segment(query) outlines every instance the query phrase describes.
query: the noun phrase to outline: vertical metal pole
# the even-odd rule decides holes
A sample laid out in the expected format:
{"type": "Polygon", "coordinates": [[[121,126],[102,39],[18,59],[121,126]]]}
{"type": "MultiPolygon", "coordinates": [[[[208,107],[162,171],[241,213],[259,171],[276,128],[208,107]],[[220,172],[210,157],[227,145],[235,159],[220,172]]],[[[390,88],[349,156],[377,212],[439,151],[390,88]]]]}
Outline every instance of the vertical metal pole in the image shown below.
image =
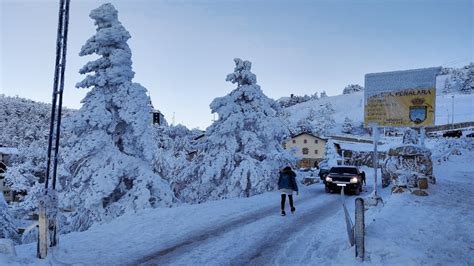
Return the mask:
{"type": "Polygon", "coordinates": [[[372,129],[373,133],[374,151],[373,157],[374,175],[374,196],[376,197],[378,196],[377,191],[377,178],[378,160],[378,153],[377,149],[378,139],[378,128],[377,126],[373,126],[372,129]]]}
{"type": "Polygon", "coordinates": [[[425,145],[425,138],[426,132],[425,127],[421,127],[420,130],[420,145],[424,147],[425,145]]]}
{"type": "MultiPolygon", "coordinates": [[[[61,127],[62,109],[62,105],[64,86],[64,76],[66,64],[67,44],[68,29],[69,13],[69,8],[70,0],[65,0],[65,5],[63,11],[64,12],[62,24],[63,24],[62,41],[62,50],[60,66],[61,68],[60,77],[59,92],[59,99],[57,116],[56,123],[56,133],[54,157],[53,173],[52,182],[52,187],[54,191],[56,189],[57,169],[60,138],[61,127]]],[[[55,214],[54,217],[49,217],[51,226],[50,231],[51,236],[50,243],[51,246],[55,246],[58,244],[57,225],[57,218],[55,214]]],[[[55,209],[51,213],[57,214],[58,203],[57,194],[55,193],[53,202],[55,206],[50,207],[55,209]]]]}
{"type": "Polygon", "coordinates": [[[451,114],[452,124],[451,122],[452,126],[452,130],[454,127],[454,95],[452,95],[452,110],[451,114]]]}
{"type": "Polygon", "coordinates": [[[51,161],[51,156],[53,139],[54,131],[54,124],[56,112],[57,96],[58,91],[59,71],[59,67],[61,55],[61,49],[63,26],[63,12],[64,0],[60,0],[58,19],[57,40],[55,67],[54,76],[53,88],[51,114],[50,128],[50,132],[48,140],[48,148],[47,157],[48,155],[45,183],[45,194],[47,194],[49,184],[51,161]]]}
{"type": "Polygon", "coordinates": [[[61,70],[59,92],[59,98],[57,119],[56,128],[56,137],[54,158],[53,177],[53,182],[52,186],[54,190],[56,187],[57,165],[59,147],[60,135],[60,131],[62,111],[62,105],[64,86],[64,76],[66,64],[67,42],[68,31],[69,9],[70,0],[66,0],[64,11],[64,26],[62,48],[62,53],[61,70]]]}
{"type": "Polygon", "coordinates": [[[48,141],[48,157],[46,170],[45,187],[45,195],[39,202],[39,230],[37,254],[38,258],[46,258],[48,246],[56,246],[58,242],[57,233],[57,194],[55,193],[57,172],[58,153],[59,149],[60,132],[62,109],[62,101],[64,86],[64,77],[66,61],[66,52],[69,12],[69,6],[70,0],[59,0],[59,6],[56,55],[53,88],[50,130],[48,141]],[[53,142],[54,137],[54,154],[53,161],[52,188],[48,196],[49,186],[49,182],[51,169],[53,142]],[[59,94],[59,103],[57,103],[58,99],[59,94]],[[56,129],[54,126],[56,121],[56,129]],[[56,108],[58,109],[56,114],[56,108]]]}
{"type": "Polygon", "coordinates": [[[355,200],[355,255],[356,257],[363,261],[364,260],[365,246],[365,223],[364,204],[364,200],[360,197],[355,200]]]}

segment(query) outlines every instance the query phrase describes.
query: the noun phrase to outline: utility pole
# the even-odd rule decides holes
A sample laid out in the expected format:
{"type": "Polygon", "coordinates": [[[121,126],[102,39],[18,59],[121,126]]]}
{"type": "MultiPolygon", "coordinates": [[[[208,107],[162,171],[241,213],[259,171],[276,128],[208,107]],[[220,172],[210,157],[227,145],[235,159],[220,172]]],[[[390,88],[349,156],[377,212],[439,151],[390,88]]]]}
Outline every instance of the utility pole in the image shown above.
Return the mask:
{"type": "Polygon", "coordinates": [[[45,183],[44,196],[39,199],[39,232],[37,250],[37,257],[42,259],[46,258],[48,247],[52,247],[58,245],[57,225],[58,199],[55,191],[57,174],[58,154],[60,143],[60,136],[63,94],[64,86],[64,76],[66,64],[67,42],[70,0],[59,0],[59,6],[58,23],[56,47],[56,56],[54,76],[51,113],[50,130],[48,141],[47,162],[45,183]],[[49,182],[50,178],[52,184],[49,188],[49,182]]]}

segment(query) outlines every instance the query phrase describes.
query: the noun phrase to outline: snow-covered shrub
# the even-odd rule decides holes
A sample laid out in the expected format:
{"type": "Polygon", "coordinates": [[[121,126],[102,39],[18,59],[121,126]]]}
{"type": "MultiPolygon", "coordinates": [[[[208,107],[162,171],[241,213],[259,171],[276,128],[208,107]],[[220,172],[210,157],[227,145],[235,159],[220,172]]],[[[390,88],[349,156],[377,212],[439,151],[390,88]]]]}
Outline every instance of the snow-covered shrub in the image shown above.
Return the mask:
{"type": "Polygon", "coordinates": [[[344,122],[342,126],[342,132],[345,133],[350,134],[352,132],[353,128],[353,121],[347,117],[345,117],[344,122]]]}
{"type": "Polygon", "coordinates": [[[419,136],[417,132],[414,129],[410,128],[406,128],[404,132],[403,139],[403,144],[418,144],[419,142],[419,136]]]}
{"type": "Polygon", "coordinates": [[[343,94],[349,94],[361,91],[363,91],[364,88],[361,86],[357,84],[350,84],[346,86],[343,90],[343,94]]]}
{"type": "Polygon", "coordinates": [[[289,131],[277,115],[279,106],[276,102],[265,96],[257,83],[256,76],[251,71],[251,62],[235,59],[235,67],[234,72],[228,75],[226,80],[237,84],[237,88],[224,97],[214,99],[210,105],[212,112],[218,114],[219,119],[208,128],[194,158],[187,164],[178,169],[173,188],[180,199],[186,202],[202,202],[207,200],[237,197],[247,197],[275,189],[277,183],[279,170],[284,166],[296,162],[295,158],[283,149],[282,144],[285,137],[289,136],[289,131]]]}
{"type": "Polygon", "coordinates": [[[324,91],[323,90],[320,94],[320,98],[324,98],[328,97],[327,93],[324,91]]]}
{"type": "Polygon", "coordinates": [[[474,151],[474,139],[472,138],[460,137],[462,138],[446,138],[428,139],[427,145],[430,146],[433,153],[433,160],[439,164],[445,161],[449,161],[452,156],[461,155],[466,155],[474,151]]]}

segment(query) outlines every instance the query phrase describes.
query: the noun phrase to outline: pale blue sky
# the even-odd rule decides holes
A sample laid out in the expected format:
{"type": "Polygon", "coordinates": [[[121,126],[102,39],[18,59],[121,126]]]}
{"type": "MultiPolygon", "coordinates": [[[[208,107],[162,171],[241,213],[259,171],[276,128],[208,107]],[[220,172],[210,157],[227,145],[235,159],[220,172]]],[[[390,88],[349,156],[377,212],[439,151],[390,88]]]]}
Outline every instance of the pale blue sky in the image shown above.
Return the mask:
{"type": "MultiPolygon", "coordinates": [[[[225,80],[226,75],[234,70],[233,58],[239,57],[253,62],[253,71],[265,94],[275,99],[294,93],[298,95],[311,94],[325,90],[330,95],[340,94],[344,86],[350,83],[362,84],[366,73],[436,66],[461,66],[473,61],[474,9],[473,1],[450,0],[440,1],[379,1],[374,0],[346,1],[150,1],[112,1],[72,0],[71,9],[64,102],[67,107],[78,108],[87,90],[74,88],[74,84],[82,79],[78,69],[93,57],[78,57],[79,49],[96,30],[88,15],[90,10],[106,2],[111,2],[119,11],[119,18],[132,36],[129,42],[133,55],[135,79],[150,91],[154,105],[163,112],[170,123],[175,112],[176,123],[203,129],[212,122],[209,105],[213,98],[223,96],[236,87],[225,80]]],[[[46,0],[0,0],[1,20],[0,93],[30,98],[37,101],[50,102],[54,67],[58,1],[46,0]]]]}

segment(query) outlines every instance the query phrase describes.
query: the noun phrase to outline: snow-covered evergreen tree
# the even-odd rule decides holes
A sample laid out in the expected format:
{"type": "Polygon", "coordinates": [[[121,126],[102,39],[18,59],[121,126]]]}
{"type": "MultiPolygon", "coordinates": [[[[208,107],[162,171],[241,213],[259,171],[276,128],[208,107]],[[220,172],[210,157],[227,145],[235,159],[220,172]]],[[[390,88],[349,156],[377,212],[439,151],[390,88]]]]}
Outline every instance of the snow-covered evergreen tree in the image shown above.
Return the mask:
{"type": "Polygon", "coordinates": [[[346,86],[343,90],[343,94],[349,94],[361,91],[363,91],[364,88],[361,86],[357,84],[350,84],[346,86]]]}
{"type": "Polygon", "coordinates": [[[335,111],[330,102],[325,102],[321,108],[319,108],[316,114],[317,120],[317,125],[320,129],[320,134],[318,135],[328,135],[330,131],[334,128],[336,124],[334,118],[335,111]]]}
{"type": "Polygon", "coordinates": [[[466,75],[462,69],[452,69],[450,72],[449,76],[445,79],[445,82],[444,87],[442,91],[444,93],[456,93],[460,91],[466,79],[466,75]]]}
{"type": "Polygon", "coordinates": [[[192,161],[178,170],[178,174],[174,189],[181,200],[188,202],[200,202],[208,200],[235,197],[246,197],[275,189],[277,183],[279,170],[284,166],[290,163],[295,163],[295,158],[283,149],[282,142],[289,134],[288,129],[277,116],[278,104],[264,95],[257,82],[256,77],[251,71],[251,62],[235,59],[236,66],[233,73],[229,74],[226,80],[237,84],[237,88],[226,96],[214,99],[210,106],[213,113],[218,113],[219,120],[215,121],[207,130],[203,142],[192,161]]]}
{"type": "Polygon", "coordinates": [[[347,117],[345,117],[344,122],[342,126],[342,132],[345,133],[350,134],[352,132],[353,128],[353,121],[347,117]]]}
{"type": "Polygon", "coordinates": [[[334,166],[338,166],[338,160],[341,160],[341,157],[337,152],[333,139],[329,139],[326,143],[325,147],[325,151],[324,158],[320,163],[319,165],[321,169],[329,169],[334,166]]]}
{"type": "Polygon", "coordinates": [[[13,218],[9,212],[7,203],[6,202],[4,198],[3,193],[0,192],[0,239],[2,238],[6,238],[14,240],[14,241],[18,243],[19,237],[17,230],[17,226],[18,226],[13,218]]]}
{"type": "Polygon", "coordinates": [[[318,92],[316,92],[311,96],[311,100],[318,100],[319,99],[318,92]]]}
{"type": "Polygon", "coordinates": [[[96,54],[99,58],[86,64],[80,71],[81,74],[92,73],[76,85],[79,88],[92,88],[82,102],[82,107],[72,118],[65,122],[65,127],[72,133],[66,146],[62,148],[64,166],[68,174],[60,178],[59,185],[63,204],[76,210],[73,214],[66,217],[64,231],[84,230],[97,221],[105,221],[121,215],[128,211],[132,211],[149,207],[169,206],[173,199],[169,185],[153,171],[152,163],[157,150],[153,142],[150,120],[150,100],[144,87],[131,81],[134,76],[132,69],[131,50],[126,42],[131,36],[118,20],[118,11],[110,4],[105,4],[91,11],[90,16],[98,27],[96,32],[81,49],[80,56],[96,54]]]}
{"type": "Polygon", "coordinates": [[[199,130],[190,130],[182,125],[179,124],[175,126],[171,126],[153,125],[153,139],[158,148],[158,152],[153,164],[157,172],[165,179],[169,182],[173,183],[174,170],[181,165],[187,165],[189,154],[196,150],[196,146],[195,139],[204,134],[199,130]]]}
{"type": "Polygon", "coordinates": [[[327,93],[324,91],[323,90],[320,94],[320,98],[324,98],[328,97],[327,93]]]}
{"type": "Polygon", "coordinates": [[[474,93],[474,63],[470,63],[467,67],[466,78],[462,85],[460,89],[461,92],[466,94],[473,93],[474,93]]]}

